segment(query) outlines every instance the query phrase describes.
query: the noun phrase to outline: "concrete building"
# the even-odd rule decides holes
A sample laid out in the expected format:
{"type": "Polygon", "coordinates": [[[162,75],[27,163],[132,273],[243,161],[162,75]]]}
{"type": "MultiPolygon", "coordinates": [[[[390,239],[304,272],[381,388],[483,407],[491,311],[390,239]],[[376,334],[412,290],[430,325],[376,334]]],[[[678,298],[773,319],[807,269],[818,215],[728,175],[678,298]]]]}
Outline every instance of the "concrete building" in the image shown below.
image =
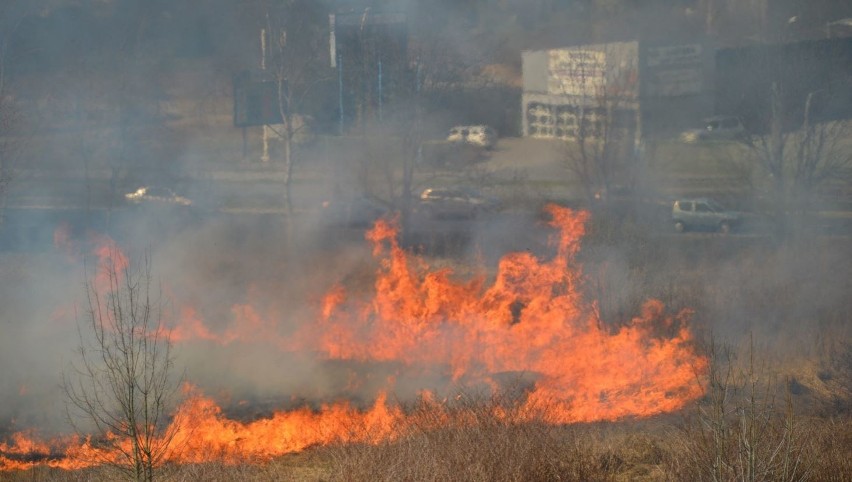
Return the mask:
{"type": "Polygon", "coordinates": [[[522,122],[523,136],[568,139],[577,137],[579,123],[585,122],[593,133],[595,124],[600,122],[600,116],[610,115],[614,126],[630,129],[637,139],[669,136],[690,126],[713,113],[713,49],[703,42],[669,45],[632,41],[567,47],[554,49],[522,52],[523,73],[522,122]]]}

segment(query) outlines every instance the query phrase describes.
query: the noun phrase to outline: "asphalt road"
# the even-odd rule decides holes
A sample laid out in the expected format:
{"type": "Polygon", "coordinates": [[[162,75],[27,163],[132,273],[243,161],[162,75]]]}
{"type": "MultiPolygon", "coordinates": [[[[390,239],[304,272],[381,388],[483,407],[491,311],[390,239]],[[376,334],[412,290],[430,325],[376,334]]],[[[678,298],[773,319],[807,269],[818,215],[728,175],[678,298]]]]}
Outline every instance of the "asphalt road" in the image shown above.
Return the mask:
{"type": "MultiPolygon", "coordinates": [[[[150,235],[154,237],[211,221],[259,220],[266,225],[274,225],[285,214],[282,173],[273,166],[235,166],[232,170],[186,173],[173,179],[163,175],[162,184],[193,200],[195,206],[184,211],[131,209],[122,203],[122,195],[139,187],[141,181],[127,180],[118,185],[111,185],[108,172],[91,172],[88,180],[63,174],[53,175],[47,171],[18,171],[8,187],[4,225],[0,230],[0,248],[29,249],[52,244],[54,231],[59,226],[66,226],[73,234],[91,230],[124,234],[131,238],[150,235]]],[[[481,233],[533,233],[538,212],[531,212],[547,200],[573,202],[583,197],[563,164],[560,143],[533,139],[501,139],[488,160],[479,166],[487,171],[489,181],[504,187],[497,195],[503,198],[509,211],[485,220],[431,220],[414,217],[409,242],[413,245],[452,246],[467,242],[481,233]]],[[[293,199],[299,217],[309,219],[309,223],[322,223],[320,206],[330,191],[328,179],[308,173],[295,184],[293,199]]],[[[641,208],[646,211],[655,231],[664,236],[675,236],[668,221],[668,198],[684,193],[683,183],[661,189],[656,199],[644,200],[641,208]]],[[[852,214],[834,211],[831,216],[820,218],[813,229],[828,234],[849,235],[852,231],[852,214]]],[[[765,236],[770,231],[768,221],[752,214],[748,216],[743,228],[731,236],[765,236]]],[[[529,242],[526,236],[501,234],[517,246],[529,242]]],[[[710,235],[714,233],[686,233],[681,239],[710,235]]]]}

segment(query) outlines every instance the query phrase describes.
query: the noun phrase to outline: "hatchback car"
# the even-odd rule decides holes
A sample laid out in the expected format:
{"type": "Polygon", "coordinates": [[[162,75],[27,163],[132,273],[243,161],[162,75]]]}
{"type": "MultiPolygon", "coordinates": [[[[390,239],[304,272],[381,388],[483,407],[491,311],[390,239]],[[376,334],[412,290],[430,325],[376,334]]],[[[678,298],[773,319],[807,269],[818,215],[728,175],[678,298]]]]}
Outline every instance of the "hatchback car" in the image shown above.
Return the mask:
{"type": "Polygon", "coordinates": [[[480,192],[472,188],[463,187],[461,188],[433,188],[425,189],[421,194],[419,202],[418,211],[427,217],[435,219],[442,218],[474,218],[482,214],[499,209],[499,200],[484,195],[480,192]]]}
{"type": "Polygon", "coordinates": [[[709,230],[727,233],[741,223],[741,213],[728,210],[715,201],[706,198],[676,200],[673,204],[672,213],[672,219],[676,232],[682,232],[689,230],[709,230]]]}
{"type": "Polygon", "coordinates": [[[167,205],[182,206],[189,206],[193,203],[188,198],[178,195],[170,189],[162,187],[152,186],[143,186],[133,192],[125,194],[125,200],[133,204],[167,205]]]}

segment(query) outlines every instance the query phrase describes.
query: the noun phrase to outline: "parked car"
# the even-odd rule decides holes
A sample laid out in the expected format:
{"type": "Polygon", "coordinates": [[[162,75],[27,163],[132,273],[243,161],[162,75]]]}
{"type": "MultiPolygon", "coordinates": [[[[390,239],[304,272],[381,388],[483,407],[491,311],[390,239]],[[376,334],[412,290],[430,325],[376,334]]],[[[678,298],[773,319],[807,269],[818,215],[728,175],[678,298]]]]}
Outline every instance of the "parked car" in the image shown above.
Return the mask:
{"type": "Polygon", "coordinates": [[[422,192],[419,200],[418,211],[427,217],[432,219],[465,218],[474,218],[485,213],[497,210],[500,204],[496,198],[486,196],[477,190],[467,187],[458,188],[428,188],[422,192]]]}
{"type": "Polygon", "coordinates": [[[498,135],[495,130],[489,126],[479,125],[472,125],[468,126],[456,126],[449,130],[447,141],[454,142],[459,142],[471,144],[483,147],[487,149],[493,148],[496,144],[498,135]]]}
{"type": "Polygon", "coordinates": [[[676,232],[683,232],[689,230],[703,230],[718,231],[725,234],[739,225],[742,219],[741,213],[729,210],[713,200],[705,198],[698,198],[694,199],[683,199],[674,201],[672,211],[672,219],[676,232]]]}
{"type": "Polygon", "coordinates": [[[745,129],[740,119],[734,116],[715,116],[703,120],[703,127],[696,129],[691,129],[686,131],[681,134],[681,141],[688,143],[717,140],[732,140],[740,138],[745,135],[745,129]]]}
{"type": "Polygon", "coordinates": [[[388,206],[376,199],[365,195],[350,197],[344,197],[323,202],[321,213],[323,223],[329,226],[333,226],[357,228],[369,227],[378,219],[388,214],[390,210],[388,206]]]}
{"type": "Polygon", "coordinates": [[[133,192],[125,194],[126,201],[136,205],[145,204],[156,205],[189,206],[193,204],[188,198],[178,195],[170,189],[164,187],[154,186],[143,186],[133,192]]]}

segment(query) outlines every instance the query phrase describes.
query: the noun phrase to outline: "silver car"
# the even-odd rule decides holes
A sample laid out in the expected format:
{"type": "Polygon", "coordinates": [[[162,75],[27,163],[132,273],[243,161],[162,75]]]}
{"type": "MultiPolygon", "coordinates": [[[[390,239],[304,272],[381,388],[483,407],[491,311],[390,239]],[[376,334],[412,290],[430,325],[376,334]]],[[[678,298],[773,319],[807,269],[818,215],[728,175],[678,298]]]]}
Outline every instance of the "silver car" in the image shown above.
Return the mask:
{"type": "Polygon", "coordinates": [[[727,233],[741,223],[741,213],[728,210],[715,201],[706,198],[676,200],[673,204],[672,211],[672,219],[676,232],[683,232],[689,230],[703,230],[718,231],[722,233],[727,233]]]}

